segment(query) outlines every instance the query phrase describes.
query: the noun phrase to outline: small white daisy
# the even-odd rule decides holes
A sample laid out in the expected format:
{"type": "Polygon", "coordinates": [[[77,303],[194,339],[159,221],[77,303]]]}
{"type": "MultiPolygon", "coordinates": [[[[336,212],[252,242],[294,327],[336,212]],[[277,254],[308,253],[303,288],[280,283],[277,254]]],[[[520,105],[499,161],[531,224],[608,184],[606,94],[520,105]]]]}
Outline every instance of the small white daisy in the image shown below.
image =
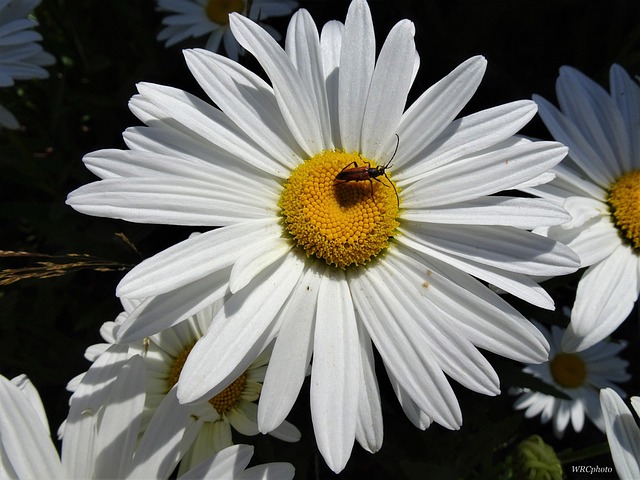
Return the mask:
{"type": "Polygon", "coordinates": [[[576,270],[579,259],[565,245],[527,230],[568,222],[566,210],[545,200],[494,195],[539,178],[566,155],[566,148],[556,142],[533,142],[513,136],[536,114],[535,102],[518,101],[454,120],[478,87],[487,65],[484,57],[471,57],[404,110],[418,66],[413,23],[404,19],[391,30],[376,59],[374,28],[366,1],[352,1],[344,24],[330,21],[319,33],[309,13],[302,9],[291,18],[284,51],[268,33],[245,17],[232,13],[229,26],[242,46],[259,60],[272,84],[225,57],[202,49],[185,52],[190,70],[217,108],[181,90],[141,83],[129,106],[148,127],[128,129],[124,136],[130,150],[103,150],[84,156],[85,165],[103,179],[72,192],[66,201],[80,212],[141,222],[218,227],[180,243],[139,264],[119,283],[118,296],[145,299],[118,331],[118,342],[138,340],[169,328],[222,298],[230,298],[188,356],[178,384],[179,399],[185,403],[208,399],[221,392],[275,341],[257,412],[260,432],[271,432],[283,422],[299,394],[312,356],[311,411],[318,447],[332,470],[343,470],[356,438],[367,451],[377,451],[382,443],[382,418],[372,345],[378,350],[405,412],[422,429],[434,421],[452,430],[460,427],[463,415],[448,377],[475,391],[494,396],[499,392],[499,378],[479,348],[528,363],[546,361],[549,343],[531,323],[477,278],[538,306],[554,309],[552,299],[531,277],[563,275],[576,270]]]}
{"type": "MultiPolygon", "coordinates": [[[[234,444],[232,437],[233,430],[249,437],[259,433],[257,422],[257,405],[271,351],[266,349],[247,369],[224,390],[207,401],[190,405],[193,418],[198,418],[199,430],[192,445],[183,456],[180,465],[179,474],[186,472],[206,458],[234,444]]],[[[127,356],[141,355],[146,365],[145,386],[146,398],[141,427],[142,432],[146,429],[160,405],[178,381],[181,370],[191,350],[197,342],[208,330],[213,318],[224,305],[221,299],[183,322],[152,336],[125,346],[127,356]]],[[[90,346],[85,353],[85,358],[95,363],[115,342],[118,330],[128,316],[141,302],[124,300],[123,305],[126,309],[112,322],[105,322],[99,331],[106,342],[90,346]]],[[[297,442],[300,438],[300,430],[285,420],[279,427],[269,433],[275,437],[288,442],[297,442]]],[[[100,382],[90,382],[96,391],[102,389],[116,377],[118,370],[110,367],[111,376],[103,374],[100,382]]],[[[66,388],[75,393],[82,382],[86,372],[72,379],[66,388]]],[[[122,357],[110,356],[112,362],[122,362],[122,357]]],[[[64,423],[60,430],[60,437],[64,432],[64,423]]],[[[85,386],[83,395],[89,394],[85,386]]]]}
{"type": "Polygon", "coordinates": [[[164,27],[158,35],[158,41],[166,41],[166,47],[174,45],[190,37],[198,37],[209,35],[205,48],[212,51],[217,52],[223,42],[226,54],[230,58],[236,60],[242,52],[229,27],[229,14],[233,12],[240,13],[256,21],[277,40],[281,39],[280,33],[269,25],[261,22],[271,17],[288,16],[298,7],[298,2],[289,0],[158,0],[158,11],[169,13],[162,20],[164,27]]]}
{"type": "Polygon", "coordinates": [[[556,88],[560,110],[541,97],[533,96],[539,107],[539,114],[554,138],[569,147],[569,157],[553,169],[557,179],[547,184],[523,190],[564,206],[574,218],[565,224],[539,231],[566,244],[580,256],[582,267],[588,267],[579,282],[570,323],[563,340],[563,348],[568,351],[585,349],[611,334],[627,317],[632,310],[640,292],[640,87],[618,64],[610,68],[610,93],[578,71],[566,66],[561,68],[556,88]]]}
{"type": "MultiPolygon", "coordinates": [[[[210,455],[233,445],[232,432],[234,430],[246,436],[259,435],[257,420],[258,402],[271,351],[265,350],[244,372],[222,391],[204,403],[193,405],[193,415],[197,416],[202,423],[202,427],[191,448],[185,454],[180,466],[180,472],[185,472],[210,455]]],[[[147,400],[145,406],[146,417],[152,417],[163,399],[177,383],[183,366],[191,350],[197,342],[208,330],[212,320],[222,306],[222,300],[184,321],[147,339],[144,358],[147,369],[147,400]]],[[[269,432],[272,436],[288,442],[294,442],[300,440],[300,433],[297,428],[285,420],[279,427],[269,432]]]]}
{"type": "Polygon", "coordinates": [[[612,388],[623,394],[622,390],[613,382],[625,382],[631,377],[626,371],[628,362],[616,356],[627,344],[623,342],[618,343],[602,341],[580,352],[565,352],[560,344],[564,333],[561,327],[552,326],[551,333],[544,325],[536,324],[550,343],[549,362],[525,367],[524,371],[539,378],[559,391],[567,395],[570,399],[564,399],[540,392],[526,391],[515,401],[514,408],[525,411],[525,417],[530,418],[540,415],[543,423],[552,421],[553,431],[560,439],[570,422],[576,432],[580,432],[584,426],[585,415],[603,432],[605,428],[601,413],[599,398],[600,388],[612,388]]]}
{"type": "MultiPolygon", "coordinates": [[[[620,396],[613,389],[607,388],[600,391],[600,400],[606,429],[607,437],[616,469],[621,480],[637,480],[640,476],[640,428],[637,421],[620,396]]],[[[631,398],[631,403],[637,415],[640,416],[640,397],[635,396],[631,398]]]]}
{"type": "MultiPolygon", "coordinates": [[[[16,80],[42,79],[49,76],[48,71],[41,67],[53,64],[55,60],[52,55],[44,51],[38,43],[42,39],[41,35],[32,29],[38,24],[33,18],[29,18],[30,13],[39,5],[41,0],[0,0],[0,87],[6,87],[13,86],[16,80]]],[[[13,114],[0,104],[0,126],[13,129],[19,128],[19,123],[13,114]]]]}

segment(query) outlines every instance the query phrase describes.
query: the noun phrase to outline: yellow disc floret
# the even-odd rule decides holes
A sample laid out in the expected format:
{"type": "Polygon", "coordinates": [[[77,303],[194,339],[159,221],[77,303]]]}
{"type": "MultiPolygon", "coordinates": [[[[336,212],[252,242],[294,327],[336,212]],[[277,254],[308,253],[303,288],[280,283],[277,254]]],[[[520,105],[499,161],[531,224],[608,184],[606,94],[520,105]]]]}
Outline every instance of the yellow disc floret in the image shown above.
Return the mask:
{"type": "Polygon", "coordinates": [[[550,361],[550,371],[556,383],[566,388],[577,388],[584,384],[587,374],[585,362],[577,354],[569,353],[559,353],[550,361]]]}
{"type": "Polygon", "coordinates": [[[167,377],[167,393],[175,385],[177,384],[180,376],[180,374],[190,352],[195,344],[195,342],[185,348],[175,356],[174,360],[169,370],[167,377]]]}
{"type": "Polygon", "coordinates": [[[636,253],[640,252],[640,171],[636,170],[624,174],[611,186],[607,200],[610,207],[616,225],[619,229],[623,238],[632,246],[636,253]]]}
{"type": "Polygon", "coordinates": [[[244,373],[221,392],[208,401],[216,410],[221,415],[232,409],[237,403],[244,390],[248,374],[244,373]]]}
{"type": "Polygon", "coordinates": [[[399,225],[397,221],[398,209],[396,190],[385,175],[369,181],[365,168],[375,168],[376,164],[356,153],[347,153],[335,150],[323,152],[305,161],[294,170],[284,187],[279,204],[289,233],[308,256],[315,256],[330,264],[343,269],[351,265],[361,265],[371,260],[387,247],[394,231],[399,225]],[[341,172],[348,172],[350,178],[359,178],[352,181],[339,180],[335,177],[341,172]],[[350,170],[361,166],[361,170],[350,170]]]}
{"type": "Polygon", "coordinates": [[[245,2],[242,0],[209,0],[205,8],[206,16],[213,22],[222,25],[227,25],[229,22],[229,14],[233,12],[243,13],[245,6],[245,2]]]}

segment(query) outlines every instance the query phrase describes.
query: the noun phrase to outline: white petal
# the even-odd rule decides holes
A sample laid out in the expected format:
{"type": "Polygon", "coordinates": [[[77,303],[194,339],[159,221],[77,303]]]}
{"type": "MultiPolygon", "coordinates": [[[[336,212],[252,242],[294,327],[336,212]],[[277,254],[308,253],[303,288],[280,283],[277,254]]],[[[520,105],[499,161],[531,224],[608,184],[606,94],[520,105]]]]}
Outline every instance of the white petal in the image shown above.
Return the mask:
{"type": "Polygon", "coordinates": [[[606,189],[615,180],[616,176],[610,171],[610,167],[606,163],[606,159],[599,156],[575,124],[548,101],[534,94],[533,98],[538,105],[540,115],[546,127],[557,141],[561,142],[569,147],[569,153],[573,161],[598,185],[606,189]]]}
{"type": "Polygon", "coordinates": [[[96,443],[97,456],[93,474],[93,478],[124,478],[128,473],[134,450],[136,446],[145,398],[145,366],[142,357],[135,355],[124,364],[112,386],[110,394],[104,406],[96,443]],[[110,455],[104,455],[107,450],[110,455]]]}
{"type": "Polygon", "coordinates": [[[356,438],[362,447],[371,453],[375,453],[381,448],[383,440],[383,421],[380,394],[375,369],[375,362],[371,340],[366,331],[363,325],[359,324],[358,332],[359,334],[359,342],[361,346],[361,362],[362,368],[358,414],[358,418],[356,434],[356,438]]]}
{"type": "Polygon", "coordinates": [[[283,238],[268,238],[261,241],[255,242],[240,253],[232,268],[229,280],[229,287],[232,294],[236,293],[247,285],[257,274],[289,252],[293,248],[293,244],[289,239],[283,238]]]}
{"type": "Polygon", "coordinates": [[[303,153],[295,141],[280,111],[272,88],[258,76],[237,63],[217,54],[204,50],[185,50],[184,54],[191,72],[208,95],[222,111],[226,113],[236,124],[277,161],[292,169],[295,167],[303,153]]]}
{"type": "Polygon", "coordinates": [[[536,114],[536,105],[530,101],[518,101],[481,111],[451,122],[438,137],[428,144],[425,149],[410,158],[410,162],[404,165],[402,170],[397,173],[397,180],[400,185],[410,183],[429,174],[431,170],[446,164],[457,158],[478,152],[511,138],[520,129],[536,114]]]}
{"type": "Polygon", "coordinates": [[[206,478],[215,479],[237,479],[239,475],[249,463],[253,455],[254,447],[249,445],[234,445],[225,449],[210,457],[179,478],[182,479],[197,480],[206,478]]]}
{"type": "Polygon", "coordinates": [[[122,343],[131,343],[160,332],[177,324],[216,302],[229,292],[228,283],[231,267],[223,269],[170,292],[153,297],[147,299],[134,310],[129,315],[117,331],[117,342],[122,343]]]}
{"type": "Polygon", "coordinates": [[[251,284],[251,288],[244,289],[232,296],[214,319],[208,333],[198,341],[191,351],[183,368],[178,386],[178,396],[183,404],[211,397],[224,389],[244,371],[273,338],[276,334],[269,328],[278,312],[289,297],[303,271],[304,261],[293,255],[288,255],[256,276],[251,284]],[[211,369],[210,365],[216,365],[217,369],[211,369]]]}
{"type": "Polygon", "coordinates": [[[401,138],[397,156],[396,166],[401,167],[429,145],[451,122],[459,113],[476,91],[485,72],[487,63],[484,57],[476,56],[465,61],[445,77],[425,91],[407,110],[403,115],[397,132],[401,138]]]}
{"type": "Polygon", "coordinates": [[[568,222],[571,218],[565,209],[550,202],[527,198],[494,196],[487,196],[472,200],[444,206],[425,209],[408,209],[402,213],[402,219],[407,220],[429,223],[464,225],[497,225],[512,226],[518,228],[530,229],[541,226],[559,225],[568,222]]]}
{"type": "MultiPolygon", "coordinates": [[[[513,187],[529,179],[534,178],[548,170],[562,160],[566,154],[567,148],[556,142],[544,142],[540,141],[516,145],[512,147],[466,157],[429,172],[427,177],[420,180],[410,179],[412,183],[404,187],[402,192],[403,208],[422,208],[460,202],[477,198],[484,195],[490,195],[513,187]]],[[[399,181],[400,187],[403,181],[399,181]]]]}
{"type": "Polygon", "coordinates": [[[178,462],[195,438],[194,429],[200,429],[194,426],[196,422],[191,414],[191,407],[178,403],[176,396],[176,389],[172,388],[166,395],[155,412],[144,434],[136,451],[128,478],[167,478],[174,469],[178,462]]]}
{"type": "Polygon", "coordinates": [[[37,390],[30,380],[26,375],[22,374],[11,379],[11,383],[18,387],[37,415],[50,437],[49,424],[43,403],[37,390]]]}
{"type": "Polygon", "coordinates": [[[616,329],[628,316],[637,300],[640,289],[638,259],[628,246],[620,245],[609,257],[589,268],[582,277],[579,282],[569,327],[565,333],[562,344],[565,351],[579,351],[585,349],[606,337],[616,329]]]}
{"type": "Polygon", "coordinates": [[[640,430],[629,409],[620,397],[610,388],[600,390],[600,399],[606,427],[607,437],[616,469],[622,480],[632,480],[640,478],[640,430]]]}
{"type": "Polygon", "coordinates": [[[283,319],[282,325],[274,346],[265,377],[261,393],[258,411],[258,423],[261,433],[267,433],[281,424],[289,413],[297,398],[304,381],[313,350],[313,333],[318,292],[321,276],[315,268],[309,268],[300,279],[293,292],[280,315],[283,319]]]}
{"type": "Polygon", "coordinates": [[[414,344],[422,335],[409,327],[408,319],[409,315],[398,300],[388,294],[386,284],[374,269],[369,269],[350,279],[351,289],[359,315],[376,347],[382,357],[386,367],[397,379],[420,409],[428,414],[438,423],[450,429],[458,429],[462,422],[460,409],[456,398],[440,367],[430,354],[430,349],[414,344]]]}
{"type": "Polygon", "coordinates": [[[427,290],[431,301],[449,316],[449,320],[453,328],[459,329],[475,345],[503,356],[527,363],[539,363],[548,359],[549,345],[543,334],[499,296],[464,272],[457,269],[448,262],[425,257],[406,249],[397,249],[389,253],[403,263],[406,270],[411,271],[430,286],[427,290]]]}
{"type": "Polygon", "coordinates": [[[621,244],[619,233],[611,221],[611,217],[608,215],[589,221],[576,229],[567,230],[562,226],[549,229],[546,235],[566,245],[579,255],[581,262],[581,267],[589,266],[606,258],[621,244]]]}
{"type": "Polygon", "coordinates": [[[399,242],[414,250],[422,253],[431,258],[446,262],[456,269],[483,280],[532,304],[542,308],[554,310],[554,301],[535,280],[529,276],[506,271],[502,269],[481,264],[476,261],[449,255],[424,245],[419,237],[410,238],[406,234],[396,238],[399,242]]]}
{"type": "Polygon", "coordinates": [[[256,240],[280,235],[281,231],[277,218],[242,223],[218,229],[190,238],[171,247],[142,262],[123,278],[117,288],[117,296],[137,298],[150,297],[165,293],[195,281],[232,264],[242,249],[256,240]]]}
{"type": "Polygon", "coordinates": [[[397,129],[404,110],[409,90],[411,86],[415,55],[415,44],[414,40],[415,28],[412,22],[404,20],[397,23],[390,32],[379,54],[373,74],[369,90],[363,119],[360,144],[362,153],[366,158],[381,159],[387,158],[390,141],[395,146],[394,134],[397,129]]]}
{"type": "Polygon", "coordinates": [[[408,237],[425,246],[452,256],[463,258],[512,272],[536,276],[550,276],[563,275],[575,272],[580,264],[577,255],[563,244],[527,231],[508,227],[471,226],[459,225],[451,227],[446,225],[417,223],[406,223],[400,231],[408,237]]]}
{"type": "MultiPolygon", "coordinates": [[[[168,118],[171,122],[192,136],[196,135],[207,140],[214,146],[233,155],[257,168],[280,178],[285,178],[288,173],[286,168],[276,162],[262,150],[234,123],[221,111],[196,97],[181,90],[169,87],[143,83],[139,83],[137,87],[141,94],[157,108],[160,108],[164,119],[168,118]]],[[[134,96],[131,101],[132,106],[136,100],[134,96]]]]}
{"type": "Polygon", "coordinates": [[[243,401],[237,408],[231,410],[227,413],[227,417],[232,427],[241,434],[247,436],[254,436],[259,433],[256,421],[257,415],[257,405],[252,402],[243,401]]]}
{"type": "Polygon", "coordinates": [[[608,206],[604,203],[596,199],[581,197],[567,197],[563,205],[572,217],[571,221],[563,225],[563,228],[570,229],[581,227],[587,221],[600,216],[604,216],[609,214],[608,206]]]}
{"type": "Polygon", "coordinates": [[[640,87],[619,64],[613,64],[610,69],[610,80],[611,96],[617,106],[623,117],[625,127],[630,144],[630,152],[628,158],[620,158],[624,172],[640,168],[640,136],[637,135],[637,127],[640,123],[640,87]]]}
{"type": "Polygon", "coordinates": [[[296,442],[300,440],[301,436],[301,432],[292,424],[285,420],[280,425],[270,432],[269,431],[270,435],[281,440],[289,442],[296,442]]]}
{"type": "Polygon", "coordinates": [[[91,478],[98,452],[96,448],[96,433],[98,418],[98,412],[101,406],[105,404],[114,381],[128,357],[128,346],[114,344],[91,365],[79,386],[72,396],[64,433],[61,457],[65,472],[72,478],[91,478]]]}
{"type": "Polygon", "coordinates": [[[237,189],[202,181],[166,177],[164,178],[126,178],[108,179],[82,186],[69,194],[66,203],[79,212],[90,215],[122,219],[130,222],[160,224],[195,226],[220,226],[273,216],[275,205],[266,203],[262,195],[240,195],[237,189]]]}
{"type": "Polygon", "coordinates": [[[609,172],[615,177],[620,175],[628,164],[628,159],[630,155],[628,134],[623,119],[613,100],[603,87],[577,70],[571,67],[562,66],[556,84],[556,88],[559,104],[562,110],[573,122],[599,156],[606,161],[609,172]]]}
{"type": "Polygon", "coordinates": [[[243,47],[254,55],[269,77],[271,81],[281,112],[294,137],[307,154],[312,155],[322,150],[322,133],[318,111],[318,107],[295,67],[283,50],[271,36],[253,22],[233,12],[230,16],[230,25],[235,37],[243,47]]]}
{"type": "MultiPolygon", "coordinates": [[[[255,168],[251,164],[239,161],[238,157],[213,145],[206,139],[162,125],[150,127],[129,127],[123,134],[123,138],[131,152],[125,155],[135,158],[135,165],[126,165],[128,158],[123,158],[124,166],[120,163],[114,171],[117,176],[155,176],[170,171],[172,175],[184,176],[188,174],[197,179],[203,179],[202,171],[207,172],[207,178],[223,175],[227,182],[233,181],[242,192],[250,193],[251,189],[259,190],[272,198],[278,196],[282,188],[279,177],[255,168]],[[168,157],[176,159],[168,161],[173,165],[169,166],[162,160],[168,157]],[[153,161],[153,155],[145,156],[143,152],[157,155],[157,159],[153,161]]],[[[86,166],[99,176],[113,164],[107,166],[102,158],[102,165],[98,165],[99,171],[92,165],[86,166]]],[[[92,159],[92,164],[96,163],[95,158],[101,151],[88,154],[82,159],[92,159]]]]}
{"type": "Polygon", "coordinates": [[[349,152],[360,151],[361,147],[360,141],[365,108],[375,64],[375,35],[370,11],[367,3],[362,0],[353,0],[350,5],[347,14],[343,33],[339,72],[339,92],[338,97],[339,119],[342,149],[349,152]]]}
{"type": "Polygon", "coordinates": [[[579,169],[573,162],[570,157],[566,157],[562,162],[554,167],[551,171],[556,177],[553,182],[547,185],[542,185],[537,188],[533,188],[531,193],[561,204],[567,196],[580,196],[593,198],[599,200],[604,201],[608,195],[606,191],[596,184],[583,174],[579,173],[579,169]],[[542,195],[537,192],[542,192],[542,195]]]}
{"type": "Polygon", "coordinates": [[[65,478],[58,454],[49,434],[49,429],[40,421],[32,421],[39,416],[29,402],[26,396],[19,388],[4,377],[0,375],[0,428],[3,434],[0,439],[3,461],[7,459],[16,478],[24,479],[33,478],[52,478],[61,479],[65,478]]]}
{"type": "Polygon", "coordinates": [[[348,283],[343,272],[327,266],[319,287],[318,295],[310,394],[311,398],[311,413],[317,445],[327,464],[334,472],[338,473],[343,470],[350,456],[355,438],[361,373],[360,352],[355,314],[348,283]]]}
{"type": "Polygon", "coordinates": [[[320,39],[322,52],[323,68],[324,73],[332,135],[332,145],[336,148],[341,148],[341,142],[339,120],[339,69],[342,41],[342,37],[344,26],[341,22],[335,21],[330,21],[323,26],[320,39]]]}
{"type": "MultiPolygon", "coordinates": [[[[489,363],[480,353],[471,342],[457,331],[451,328],[448,312],[441,311],[439,307],[429,300],[429,280],[423,280],[392,258],[388,258],[381,262],[381,268],[386,271],[385,276],[388,280],[389,293],[397,297],[403,297],[403,302],[415,324],[416,328],[424,333],[425,343],[431,351],[434,358],[446,374],[469,389],[488,395],[495,395],[499,393],[499,381],[497,375],[489,363]]],[[[433,279],[433,273],[428,278],[433,279]]]]}
{"type": "Polygon", "coordinates": [[[395,378],[391,372],[387,371],[392,387],[405,414],[415,427],[425,431],[430,426],[433,421],[426,413],[419,409],[419,408],[395,378]]]}
{"type": "Polygon", "coordinates": [[[550,171],[539,175],[539,176],[513,187],[515,189],[522,190],[547,184],[556,178],[556,174],[550,171]]]}
{"type": "Polygon", "coordinates": [[[288,27],[286,39],[286,50],[300,75],[302,80],[309,88],[313,103],[317,105],[322,136],[322,149],[329,149],[333,147],[331,136],[331,125],[323,65],[322,52],[318,32],[311,16],[306,9],[300,9],[293,16],[288,27]]]}

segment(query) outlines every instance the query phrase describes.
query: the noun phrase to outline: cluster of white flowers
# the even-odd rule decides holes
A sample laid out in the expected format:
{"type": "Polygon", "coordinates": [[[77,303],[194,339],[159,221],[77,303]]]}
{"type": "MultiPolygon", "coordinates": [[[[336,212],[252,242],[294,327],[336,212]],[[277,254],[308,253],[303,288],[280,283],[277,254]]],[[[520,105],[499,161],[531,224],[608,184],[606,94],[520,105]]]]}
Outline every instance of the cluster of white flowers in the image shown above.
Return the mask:
{"type": "Polygon", "coordinates": [[[167,478],[178,465],[183,478],[221,478],[292,478],[291,465],[272,464],[243,471],[251,455],[250,447],[233,446],[233,430],[247,436],[263,433],[294,443],[301,433],[285,420],[310,374],[310,409],[318,449],[333,472],[344,470],[355,442],[375,453],[383,443],[383,420],[373,349],[379,354],[403,411],[415,426],[425,430],[432,422],[458,430],[464,418],[449,379],[484,395],[500,394],[499,376],[480,350],[528,364],[526,371],[553,385],[567,400],[527,390],[515,403],[529,417],[542,413],[560,436],[569,422],[580,432],[586,415],[609,436],[619,472],[637,472],[629,455],[614,452],[627,446],[614,417],[622,409],[606,388],[627,380],[626,362],[616,357],[625,344],[604,341],[629,315],[640,290],[640,88],[619,65],[611,69],[611,95],[575,70],[563,68],[557,85],[561,111],[542,98],[518,101],[458,117],[481,82],[487,63],[483,56],[469,58],[407,106],[407,99],[420,64],[411,20],[401,20],[391,30],[378,53],[370,11],[365,0],[352,0],[345,22],[330,21],[319,31],[306,9],[293,13],[282,49],[275,31],[253,21],[291,13],[298,2],[254,1],[157,0],[159,9],[170,14],[158,38],[169,45],[211,33],[205,49],[184,50],[187,66],[214,105],[182,90],[141,82],[129,108],[144,125],[125,131],[126,150],[106,149],[85,155],[84,164],[101,179],[71,192],[66,202],[78,212],[128,221],[209,228],[143,261],[125,276],[116,289],[125,311],[100,331],[107,342],[87,350],[93,367],[70,383],[70,413],[62,429],[62,455],[55,453],[37,395],[26,379],[0,380],[0,438],[9,477],[26,478],[48,472],[48,477],[167,478]],[[496,292],[505,292],[536,307],[552,310],[555,302],[540,284],[541,280],[572,273],[585,266],[567,330],[531,323],[496,292]],[[517,134],[538,112],[557,141],[532,140],[517,134]],[[243,51],[251,53],[267,74],[268,82],[233,60],[243,51]],[[37,445],[38,464],[25,457],[27,441],[37,445]],[[223,41],[227,57],[215,53],[223,41]],[[515,189],[532,195],[506,196],[515,189]]]}

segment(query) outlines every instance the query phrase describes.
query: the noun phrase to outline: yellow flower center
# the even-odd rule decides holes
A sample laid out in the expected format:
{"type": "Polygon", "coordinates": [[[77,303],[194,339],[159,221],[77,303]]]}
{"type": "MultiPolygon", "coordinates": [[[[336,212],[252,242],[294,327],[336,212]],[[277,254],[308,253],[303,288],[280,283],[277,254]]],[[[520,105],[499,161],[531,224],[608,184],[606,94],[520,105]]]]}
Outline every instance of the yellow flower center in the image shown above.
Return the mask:
{"type": "MultiPolygon", "coordinates": [[[[229,411],[235,406],[244,390],[246,383],[247,375],[246,372],[241,375],[230,385],[221,392],[208,401],[215,409],[221,415],[229,411]]],[[[182,369],[190,352],[195,344],[194,342],[177,355],[169,371],[167,382],[168,391],[177,383],[182,369]]]]}
{"type": "Polygon", "coordinates": [[[172,365],[171,365],[167,379],[167,391],[171,390],[176,383],[178,382],[180,375],[182,369],[190,352],[195,344],[195,341],[176,356],[172,365]]]}
{"type": "Polygon", "coordinates": [[[221,392],[208,401],[216,410],[221,415],[222,415],[232,409],[237,403],[245,387],[247,377],[245,372],[221,392]]]}
{"type": "Polygon", "coordinates": [[[614,221],[620,232],[622,238],[632,246],[636,253],[640,253],[640,170],[635,170],[624,174],[611,186],[607,200],[611,210],[614,221]]]}
{"type": "Polygon", "coordinates": [[[229,14],[233,12],[243,13],[245,6],[245,2],[242,0],[209,0],[205,8],[206,16],[213,22],[222,25],[227,25],[229,22],[229,14]]]}
{"type": "Polygon", "coordinates": [[[367,168],[375,168],[377,164],[357,154],[334,150],[323,152],[305,161],[294,170],[285,185],[279,202],[288,232],[308,256],[314,256],[343,269],[351,265],[361,265],[371,260],[389,245],[389,239],[399,224],[396,219],[398,212],[395,184],[382,174],[371,181],[367,168]],[[348,178],[342,181],[335,178],[340,172],[348,178]]]}
{"type": "Polygon", "coordinates": [[[550,371],[556,383],[565,388],[576,388],[584,384],[587,375],[585,362],[577,355],[570,353],[559,353],[550,361],[550,371]]]}

